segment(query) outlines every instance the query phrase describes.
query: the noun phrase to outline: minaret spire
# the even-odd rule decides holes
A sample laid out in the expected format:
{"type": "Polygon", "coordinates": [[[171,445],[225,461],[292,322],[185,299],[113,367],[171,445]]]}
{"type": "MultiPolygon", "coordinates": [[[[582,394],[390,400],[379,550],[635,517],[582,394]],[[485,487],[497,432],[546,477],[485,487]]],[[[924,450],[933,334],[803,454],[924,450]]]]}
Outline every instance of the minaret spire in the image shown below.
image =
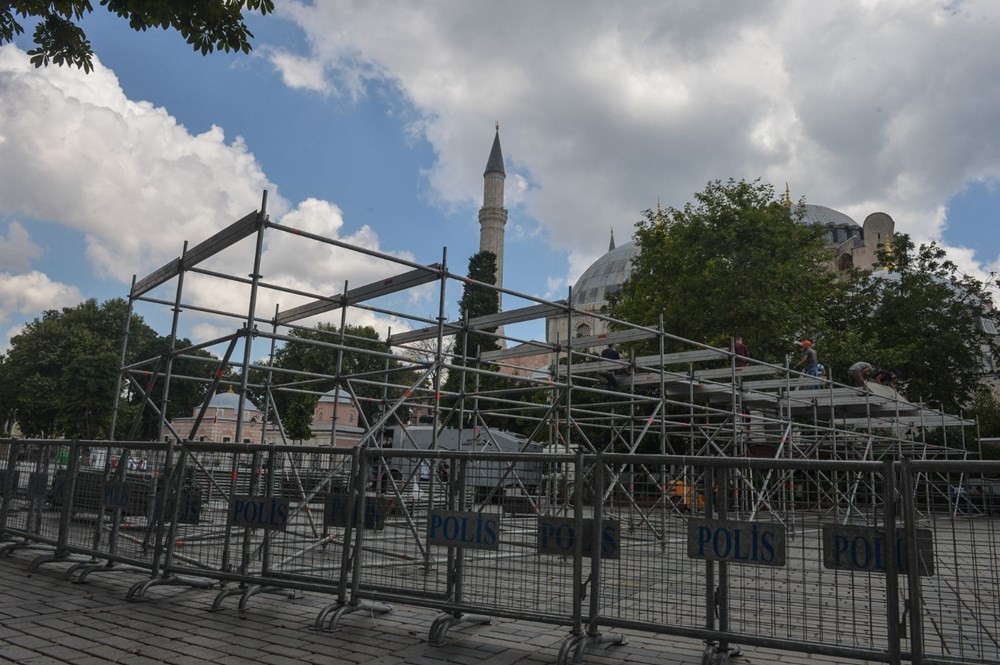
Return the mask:
{"type": "Polygon", "coordinates": [[[790,195],[790,191],[789,186],[786,180],[786,188],[784,204],[786,207],[791,208],[792,206],[792,201],[790,195]]]}
{"type": "Polygon", "coordinates": [[[613,227],[611,229],[609,248],[608,251],[613,251],[615,248],[614,234],[613,227]]]}
{"type": "Polygon", "coordinates": [[[504,239],[504,232],[509,212],[504,207],[504,188],[505,174],[504,163],[499,136],[499,125],[497,121],[495,136],[484,174],[484,190],[483,205],[479,212],[479,220],[481,229],[480,244],[480,251],[489,251],[495,254],[497,264],[496,283],[498,287],[503,287],[504,239]]]}

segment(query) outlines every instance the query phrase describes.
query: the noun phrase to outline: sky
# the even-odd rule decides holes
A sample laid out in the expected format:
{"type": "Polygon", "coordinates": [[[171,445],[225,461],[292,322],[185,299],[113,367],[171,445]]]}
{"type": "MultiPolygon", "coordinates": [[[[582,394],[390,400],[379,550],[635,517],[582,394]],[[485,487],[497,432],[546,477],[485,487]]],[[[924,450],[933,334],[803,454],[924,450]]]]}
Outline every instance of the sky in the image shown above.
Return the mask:
{"type": "MultiPolygon", "coordinates": [[[[861,223],[870,212],[885,211],[917,242],[938,241],[963,270],[982,279],[1000,266],[1000,48],[1000,2],[910,0],[641,2],[440,0],[417,3],[339,0],[309,3],[278,0],[275,15],[250,17],[253,53],[197,55],[172,31],[136,32],[100,7],[81,23],[97,56],[93,73],[53,66],[36,70],[27,61],[31,30],[0,50],[0,353],[23,326],[46,310],[127,295],[133,275],[143,276],[261,205],[265,189],[270,220],[425,265],[446,259],[452,272],[463,273],[478,244],[484,170],[498,122],[506,168],[505,288],[556,300],[606,248],[612,228],[619,244],[628,240],[643,210],[684,205],[711,180],[760,178],[793,198],[838,209],[861,223]]],[[[266,235],[262,279],[308,292],[331,294],[406,270],[320,244],[311,246],[282,233],[266,235]]],[[[184,292],[197,306],[246,311],[245,286],[192,278],[184,292]]],[[[233,331],[234,321],[193,311],[184,315],[181,334],[201,342],[233,331]]],[[[432,319],[439,309],[434,290],[424,287],[389,307],[432,319]]],[[[252,272],[252,240],[215,259],[211,268],[246,275],[252,272]]],[[[400,332],[414,323],[361,310],[348,321],[400,332]]],[[[169,332],[169,312],[137,309],[162,334],[169,332]]],[[[262,300],[259,312],[303,302],[286,295],[262,300]]],[[[445,294],[449,316],[455,318],[459,292],[445,294]]]]}

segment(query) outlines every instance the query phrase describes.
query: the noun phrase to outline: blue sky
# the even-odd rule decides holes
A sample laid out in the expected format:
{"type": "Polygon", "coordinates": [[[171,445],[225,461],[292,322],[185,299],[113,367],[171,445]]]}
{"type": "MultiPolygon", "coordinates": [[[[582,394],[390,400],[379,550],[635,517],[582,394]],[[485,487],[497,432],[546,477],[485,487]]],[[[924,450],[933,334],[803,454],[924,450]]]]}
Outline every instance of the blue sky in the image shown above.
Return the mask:
{"type": "MultiPolygon", "coordinates": [[[[606,247],[610,228],[623,243],[643,209],[683,204],[710,179],[761,178],[807,201],[836,208],[860,222],[871,212],[886,211],[914,240],[943,242],[962,268],[982,278],[999,265],[1000,151],[1000,56],[995,48],[1000,9],[994,2],[845,2],[822,8],[807,2],[767,2],[738,7],[719,1],[665,8],[660,2],[447,2],[410,4],[343,1],[309,4],[279,1],[278,15],[252,18],[254,54],[198,56],[173,32],[134,33],[99,7],[83,24],[101,64],[91,75],[63,68],[33,69],[27,62],[30,34],[0,49],[0,351],[23,324],[47,309],[126,295],[132,273],[145,274],[178,254],[184,239],[196,243],[258,206],[262,189],[269,189],[271,218],[424,263],[437,262],[446,246],[452,271],[462,272],[478,245],[477,215],[494,123],[499,120],[508,176],[505,287],[556,299],[606,247]]],[[[357,286],[385,275],[369,262],[308,254],[275,244],[264,277],[304,289],[335,293],[346,278],[357,286]]],[[[237,291],[193,284],[191,295],[199,304],[225,302],[242,309],[237,291]]],[[[188,316],[183,334],[202,340],[225,331],[219,320],[188,316]]],[[[395,305],[422,316],[434,316],[438,303],[427,296],[395,305]]],[[[361,312],[355,322],[406,326],[361,312]]],[[[246,274],[248,267],[235,258],[219,267],[246,274]]],[[[163,314],[148,312],[150,322],[166,333],[163,314]]],[[[447,295],[452,313],[460,293],[447,295]]]]}

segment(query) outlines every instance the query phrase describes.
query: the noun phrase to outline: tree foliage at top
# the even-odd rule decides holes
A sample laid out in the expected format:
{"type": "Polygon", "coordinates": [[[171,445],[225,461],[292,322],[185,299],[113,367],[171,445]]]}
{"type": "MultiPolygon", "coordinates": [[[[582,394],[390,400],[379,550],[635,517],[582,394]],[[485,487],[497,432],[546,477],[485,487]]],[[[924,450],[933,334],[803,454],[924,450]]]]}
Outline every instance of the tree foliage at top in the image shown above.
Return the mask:
{"type": "MultiPolygon", "coordinates": [[[[383,388],[376,384],[384,380],[391,383],[404,384],[412,378],[408,372],[396,371],[387,378],[383,373],[386,368],[386,359],[368,352],[386,353],[385,343],[373,327],[348,325],[344,329],[344,351],[340,357],[339,372],[341,383],[347,396],[347,381],[361,400],[360,408],[370,424],[377,418],[382,410],[383,388]]],[[[289,342],[275,352],[274,367],[312,374],[337,376],[339,350],[334,345],[340,345],[340,329],[332,324],[320,323],[313,329],[296,329],[290,335],[302,342],[289,342]]],[[[276,390],[272,394],[287,435],[293,439],[309,439],[313,435],[310,429],[314,408],[320,396],[316,394],[276,390]]],[[[303,384],[304,377],[275,371],[271,385],[299,383],[302,390],[318,393],[326,392],[336,387],[336,379],[323,378],[303,384]]],[[[385,396],[390,401],[397,399],[402,393],[402,389],[394,387],[388,390],[385,396]]],[[[251,378],[252,383],[264,383],[266,370],[258,370],[251,378]]],[[[403,366],[399,361],[390,360],[389,369],[398,370],[403,366]]]]}
{"type": "Polygon", "coordinates": [[[794,346],[795,340],[815,329],[821,318],[821,308],[832,287],[833,279],[823,267],[830,258],[819,228],[801,223],[804,208],[783,205],[769,184],[732,180],[712,182],[682,209],[669,208],[661,212],[647,210],[636,228],[635,241],[640,249],[631,274],[618,293],[612,295],[610,309],[614,317],[642,325],[657,327],[661,312],[666,333],[726,348],[732,335],[743,335],[754,357],[781,363],[794,346]]]}
{"type": "Polygon", "coordinates": [[[873,273],[855,272],[843,285],[838,297],[827,310],[827,330],[822,347],[830,364],[843,370],[837,376],[846,377],[846,367],[858,360],[865,360],[877,366],[897,370],[897,384],[908,398],[942,405],[954,413],[970,402],[981,384],[987,359],[1000,353],[997,336],[986,331],[988,327],[1000,330],[1000,319],[984,284],[974,278],[961,274],[942,248],[933,243],[915,248],[907,234],[896,234],[892,242],[882,247],[878,258],[884,270],[873,273]]]}
{"type": "MultiPolygon", "coordinates": [[[[447,409],[458,409],[461,397],[474,393],[487,394],[493,391],[514,388],[517,384],[513,379],[461,370],[462,366],[472,367],[476,365],[475,360],[481,353],[498,349],[499,345],[492,333],[496,333],[496,327],[479,331],[461,331],[455,337],[453,349],[453,364],[458,366],[450,370],[442,389],[453,396],[444,400],[442,405],[447,409]]],[[[499,313],[499,292],[471,281],[465,284],[462,296],[458,303],[462,321],[499,313]]],[[[496,284],[497,261],[494,252],[482,251],[470,257],[468,272],[469,279],[486,284],[496,284]]],[[[487,424],[507,429],[517,429],[515,420],[487,415],[484,419],[487,424]]],[[[469,415],[474,403],[465,399],[464,406],[466,426],[469,422],[469,415]]],[[[497,373],[498,366],[486,363],[477,365],[480,369],[497,373]]],[[[485,397],[480,397],[480,405],[485,411],[491,407],[485,397]]],[[[457,420],[446,417],[451,426],[458,426],[457,420]]]]}
{"type": "MultiPolygon", "coordinates": [[[[142,31],[154,28],[177,30],[193,48],[204,55],[216,51],[250,53],[252,35],[243,17],[246,11],[267,15],[275,10],[273,0],[101,0],[100,5],[121,18],[126,19],[133,30],[142,31]]],[[[72,65],[89,72],[93,70],[91,45],[79,23],[94,10],[90,0],[65,0],[41,2],[37,0],[11,0],[0,3],[0,45],[10,42],[25,30],[17,18],[38,20],[32,37],[36,47],[27,52],[36,68],[47,64],[72,65]]]]}
{"type": "MultiPolygon", "coordinates": [[[[464,287],[462,296],[458,302],[460,316],[463,321],[499,312],[499,292],[469,281],[464,287]]],[[[479,353],[498,349],[497,340],[488,333],[495,333],[496,327],[483,331],[461,332],[455,336],[454,351],[457,360],[461,363],[461,358],[475,358],[479,353]]],[[[497,257],[492,251],[482,251],[469,258],[468,279],[492,285],[496,283],[497,257]]]]}
{"type": "MultiPolygon", "coordinates": [[[[75,307],[47,311],[27,325],[21,333],[12,338],[10,349],[0,366],[4,387],[0,394],[0,420],[15,420],[25,437],[109,438],[125,320],[128,312],[127,302],[115,298],[100,304],[92,298],[75,307]]],[[[137,315],[132,314],[125,364],[161,356],[169,351],[169,339],[160,336],[137,315]]],[[[189,414],[204,397],[204,384],[177,380],[171,386],[167,418],[189,414]]],[[[115,439],[125,439],[131,418],[140,411],[141,393],[133,387],[125,384],[115,439]]],[[[149,440],[159,437],[159,418],[152,409],[142,409],[135,438],[149,440]]],[[[176,359],[173,368],[173,373],[204,377],[211,376],[214,366],[189,359],[176,359]]],[[[151,397],[158,408],[162,396],[163,380],[152,382],[151,397]]],[[[188,340],[179,340],[178,348],[189,345],[188,340]]],[[[202,351],[191,355],[210,356],[202,351]]],[[[161,361],[159,371],[165,370],[161,361]]]]}

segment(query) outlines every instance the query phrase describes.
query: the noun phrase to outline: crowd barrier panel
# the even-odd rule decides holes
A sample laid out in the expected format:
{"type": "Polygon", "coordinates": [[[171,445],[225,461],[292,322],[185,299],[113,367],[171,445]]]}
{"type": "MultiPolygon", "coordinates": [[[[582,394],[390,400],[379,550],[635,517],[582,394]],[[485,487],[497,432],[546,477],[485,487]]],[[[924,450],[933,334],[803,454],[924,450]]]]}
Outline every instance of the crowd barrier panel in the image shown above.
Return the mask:
{"type": "Polygon", "coordinates": [[[54,475],[61,471],[71,477],[75,474],[74,464],[76,443],[65,441],[25,440],[12,439],[7,442],[7,463],[4,471],[2,497],[3,503],[0,509],[0,526],[5,537],[13,540],[0,548],[0,555],[8,554],[14,550],[27,547],[40,548],[60,553],[67,534],[67,522],[68,516],[59,503],[53,501],[53,496],[50,489],[54,475]]]}
{"type": "Polygon", "coordinates": [[[332,525],[329,518],[331,500],[352,496],[351,450],[322,447],[265,445],[239,445],[196,442],[180,446],[176,476],[182,486],[180,502],[171,499],[178,493],[174,484],[164,514],[166,533],[164,540],[165,565],[159,578],[132,587],[129,598],[140,598],[151,585],[185,583],[193,579],[213,580],[224,586],[213,601],[213,609],[220,609],[226,598],[239,595],[239,607],[244,610],[251,596],[264,592],[293,593],[298,590],[332,593],[343,599],[347,573],[342,573],[345,530],[332,525]],[[192,501],[183,498],[197,495],[197,513],[192,508],[192,501]]]}
{"type": "MultiPolygon", "coordinates": [[[[895,532],[895,502],[883,502],[878,494],[865,513],[853,509],[846,490],[859,473],[867,477],[869,486],[880,493],[893,492],[892,463],[689,457],[611,454],[598,456],[597,473],[609,477],[603,516],[621,526],[621,555],[602,561],[600,601],[591,625],[638,629],[706,640],[706,662],[738,654],[740,645],[771,647],[863,660],[898,662],[900,628],[897,617],[900,600],[894,576],[883,571],[857,570],[843,564],[831,569],[824,558],[833,540],[880,528],[895,532]],[[768,476],[777,483],[764,501],[746,499],[756,486],[745,479],[756,472],[757,482],[768,476]],[[679,500],[669,487],[693,487],[694,500],[679,500]]],[[[893,567],[882,558],[879,564],[893,567]]]]}
{"type": "MultiPolygon", "coordinates": [[[[901,467],[907,541],[914,542],[925,532],[933,533],[933,575],[909,576],[906,581],[911,601],[907,609],[909,656],[914,663],[933,665],[959,662],[981,664],[1000,662],[1000,461],[970,461],[956,462],[903,460],[901,467]]],[[[907,552],[924,550],[912,547],[907,552]]]]}
{"type": "Polygon", "coordinates": [[[375,498],[385,510],[385,520],[377,525],[370,521],[360,522],[354,543],[350,603],[335,614],[331,623],[335,624],[340,615],[368,602],[380,607],[392,602],[435,609],[442,613],[432,625],[429,638],[434,644],[442,641],[450,627],[467,622],[483,623],[501,617],[570,626],[573,634],[580,634],[586,621],[581,600],[586,593],[585,581],[590,575],[592,540],[600,535],[589,526],[594,519],[593,509],[585,505],[582,483],[571,494],[555,497],[543,494],[545,470],[560,465],[575,468],[575,478],[583,477],[583,455],[540,455],[536,453],[463,452],[437,450],[407,451],[374,448],[363,451],[360,473],[367,479],[383,478],[392,467],[410,469],[408,476],[391,477],[384,494],[368,491],[360,496],[363,505],[375,498]]]}
{"type": "Polygon", "coordinates": [[[306,590],[337,596],[316,618],[315,626],[336,625],[341,615],[358,610],[389,611],[393,602],[438,610],[429,638],[439,644],[454,625],[502,617],[570,627],[558,660],[579,663],[592,644],[625,640],[620,633],[601,631],[628,629],[700,639],[707,643],[703,663],[725,663],[745,644],[889,663],[1000,663],[1000,462],[786,460],[663,455],[503,453],[190,443],[185,444],[11,440],[0,443],[0,532],[6,547],[43,546],[55,552],[45,561],[83,554],[106,563],[130,563],[150,577],[130,590],[129,597],[140,597],[150,585],[201,582],[203,586],[223,585],[213,606],[238,593],[241,610],[256,592],[306,590]],[[406,477],[386,472],[405,467],[406,477]]]}

